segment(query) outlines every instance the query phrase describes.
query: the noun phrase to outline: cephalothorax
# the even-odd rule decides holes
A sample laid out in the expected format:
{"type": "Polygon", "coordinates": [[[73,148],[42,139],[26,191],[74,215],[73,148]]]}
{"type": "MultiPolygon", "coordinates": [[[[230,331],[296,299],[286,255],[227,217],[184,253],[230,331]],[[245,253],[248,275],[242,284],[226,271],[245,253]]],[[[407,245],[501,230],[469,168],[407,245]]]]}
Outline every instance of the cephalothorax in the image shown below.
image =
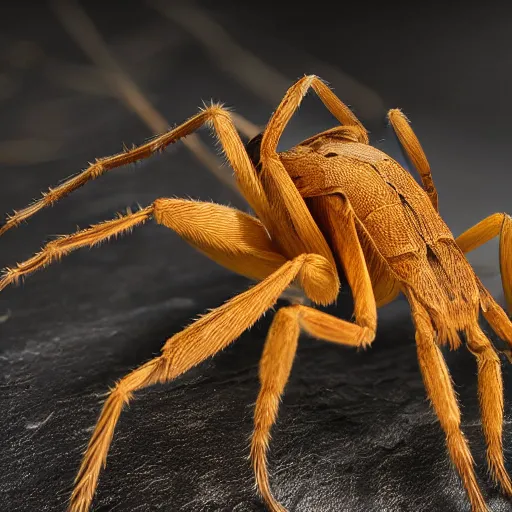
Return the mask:
{"type": "Polygon", "coordinates": [[[313,304],[326,305],[336,300],[340,286],[338,268],[342,268],[353,294],[355,322],[346,321],[299,303],[278,309],[268,334],[260,365],[261,388],[255,408],[251,455],[258,488],[270,511],[285,511],[271,494],[266,461],[270,430],[277,417],[279,400],[289,376],[301,330],[320,339],[354,347],[368,346],[374,341],[377,324],[377,309],[403,292],[410,304],[416,331],[417,354],[427,393],[446,435],[448,451],[466,489],[474,512],[487,510],[475,476],[471,453],[460,427],[460,413],[448,370],[438,345],[445,343],[458,348],[461,333],[477,361],[483,433],[486,439],[489,469],[506,494],[512,496],[512,484],[504,466],[502,435],[503,413],[503,390],[499,355],[478,324],[480,311],[503,341],[512,346],[512,322],[475,275],[464,254],[499,235],[502,280],[509,309],[512,305],[512,219],[506,214],[493,214],[455,239],[438,213],[437,196],[426,157],[406,119],[399,110],[391,110],[388,117],[405,151],[421,177],[423,188],[393,159],[369,145],[367,131],[346,105],[316,76],[305,76],[290,88],[262,133],[244,146],[227,111],[214,104],[174,129],[133,150],[98,160],[77,176],[46,193],[41,200],[11,216],[0,229],[1,234],[91,180],[115,168],[147,157],[208,123],[212,125],[233,169],[240,189],[255,213],[256,217],[225,206],[179,199],[158,199],[150,206],[53,241],[29,260],[7,270],[0,280],[0,289],[80,247],[95,245],[152,218],[173,230],[216,262],[259,283],[201,318],[166,341],[160,356],[146,363],[117,382],[107,398],[78,473],[69,508],[70,512],[88,511],[121,410],[137,389],[174,379],[231,343],[271,308],[290,285],[298,285],[313,304]],[[307,139],[287,152],[276,152],[281,134],[309,88],[313,88],[341,125],[307,139]]]}

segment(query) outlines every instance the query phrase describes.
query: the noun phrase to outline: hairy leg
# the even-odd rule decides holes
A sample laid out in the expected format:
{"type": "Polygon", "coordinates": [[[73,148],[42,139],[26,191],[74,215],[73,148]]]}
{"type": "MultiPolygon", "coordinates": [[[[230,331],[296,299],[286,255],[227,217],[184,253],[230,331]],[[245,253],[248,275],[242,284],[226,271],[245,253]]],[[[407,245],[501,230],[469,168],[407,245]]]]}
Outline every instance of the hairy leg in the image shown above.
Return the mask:
{"type": "Polygon", "coordinates": [[[495,300],[477,277],[477,282],[479,287],[481,299],[481,308],[484,316],[498,336],[508,344],[508,349],[502,350],[505,356],[512,362],[512,322],[503,309],[495,300]]]}
{"type": "Polygon", "coordinates": [[[260,151],[260,159],[262,170],[260,176],[269,199],[273,213],[273,217],[282,228],[279,232],[279,239],[289,252],[288,256],[305,252],[314,252],[322,255],[331,261],[333,260],[328,245],[310,213],[304,201],[283,165],[277,152],[277,147],[282,134],[292,115],[298,108],[307,91],[312,88],[339,122],[352,128],[362,142],[368,143],[367,132],[361,123],[345,104],[332,92],[328,86],[317,77],[313,75],[303,77],[290,87],[268,123],[262,136],[260,151]]]}
{"type": "Polygon", "coordinates": [[[130,232],[135,226],[143,224],[150,218],[153,212],[153,206],[149,206],[129,215],[120,216],[116,219],[100,223],[89,228],[79,231],[75,234],[62,236],[46,244],[41,251],[22,263],[18,263],[15,267],[4,269],[0,281],[0,291],[9,285],[17,283],[19,280],[36,271],[47,266],[53,262],[58,261],[64,256],[79,248],[88,246],[92,247],[113,237],[123,233],[130,232]]]}
{"type": "Polygon", "coordinates": [[[301,271],[306,270],[320,281],[330,278],[325,272],[327,262],[322,256],[305,254],[287,262],[271,275],[253,287],[210,312],[171,338],[165,343],[160,356],[146,363],[120,380],[111,391],[105,403],[90,441],[77,476],[69,507],[69,512],[85,512],[89,509],[96,487],[101,467],[105,464],[109,447],[123,406],[130,401],[134,392],[147,386],[170,381],[226,347],[259,319],[263,313],[273,306],[281,294],[297,276],[301,271]]]}
{"type": "Polygon", "coordinates": [[[504,292],[509,313],[512,314],[512,218],[508,215],[504,213],[496,213],[484,219],[474,226],[470,228],[455,239],[464,254],[476,249],[493,238],[499,236],[500,245],[499,250],[500,268],[504,292]]]}
{"type": "Polygon", "coordinates": [[[308,307],[298,305],[284,308],[277,313],[266,341],[260,368],[261,390],[256,404],[255,415],[255,425],[251,449],[251,456],[259,490],[265,502],[272,512],[281,512],[285,510],[275,499],[270,490],[267,466],[267,453],[270,437],[270,429],[276,421],[279,401],[287,381],[296,349],[300,328],[317,338],[359,348],[371,343],[374,339],[377,321],[377,311],[375,299],[365,259],[356,230],[354,214],[348,201],[341,195],[308,198],[308,204],[324,231],[329,233],[333,249],[344,270],[354,298],[354,308],[355,323],[345,321],[308,307]]]}
{"type": "Polygon", "coordinates": [[[150,206],[131,214],[120,216],[113,220],[104,222],[71,235],[61,237],[48,243],[38,254],[13,268],[7,269],[0,281],[0,290],[23,277],[61,258],[74,250],[87,246],[92,247],[113,237],[132,230],[136,225],[142,224],[152,217],[158,222],[173,230],[192,245],[220,264],[238,273],[254,279],[263,279],[282,265],[287,260],[276,249],[263,226],[256,218],[232,208],[212,203],[207,203],[178,199],[163,199],[157,200],[150,206]]]}
{"type": "Polygon", "coordinates": [[[296,306],[282,308],[276,313],[266,340],[259,371],[261,385],[254,412],[254,429],[252,437],[250,458],[251,458],[258,489],[264,501],[271,512],[283,512],[287,510],[277,502],[271,491],[267,467],[267,453],[269,446],[271,428],[277,419],[279,403],[290,374],[297,347],[300,330],[296,316],[296,306]]]}
{"type": "Polygon", "coordinates": [[[261,386],[254,413],[254,429],[251,446],[251,458],[258,488],[264,501],[272,512],[284,512],[285,510],[275,499],[270,489],[267,465],[267,453],[269,446],[271,428],[277,418],[279,403],[291,370],[301,328],[313,337],[357,348],[370,344],[375,336],[375,330],[343,320],[306,306],[294,305],[279,310],[274,319],[266,340],[259,371],[261,386]]]}
{"type": "Polygon", "coordinates": [[[357,324],[376,330],[377,322],[377,307],[371,280],[366,261],[356,228],[356,220],[351,206],[347,198],[340,194],[327,195],[308,198],[308,204],[324,233],[328,233],[328,237],[334,252],[344,271],[348,283],[352,291],[354,303],[354,316],[357,324]]]}
{"type": "Polygon", "coordinates": [[[503,385],[500,360],[491,343],[482,331],[477,323],[467,334],[467,347],[476,358],[478,371],[478,390],[482,419],[482,426],[487,445],[487,456],[488,464],[494,479],[500,482],[505,493],[512,496],[512,484],[509,476],[505,468],[503,450],[503,412],[504,406],[503,385]]]}
{"type": "Polygon", "coordinates": [[[467,441],[461,430],[461,423],[460,412],[449,372],[441,352],[435,341],[433,328],[427,313],[414,299],[410,298],[414,321],[417,329],[416,338],[418,360],[427,394],[438,417],[446,436],[446,441],[449,454],[461,478],[470,500],[473,512],[487,512],[488,510],[478,485],[474,471],[473,460],[467,441]]]}
{"type": "Polygon", "coordinates": [[[315,75],[308,75],[300,79],[289,88],[280,104],[273,114],[267,126],[262,142],[262,153],[269,151],[276,151],[281,136],[287,124],[295,112],[299,107],[304,97],[311,87],[326,107],[341,125],[352,127],[360,142],[367,143],[369,142],[367,131],[361,122],[350,109],[347,105],[345,105],[329,87],[325,82],[315,75]]]}
{"type": "Polygon", "coordinates": [[[373,247],[365,240],[361,238],[361,245],[365,254],[365,259],[371,279],[376,305],[378,309],[390,303],[396,299],[401,291],[400,282],[389,272],[389,268],[380,255],[376,254],[373,247]]]}
{"type": "Polygon", "coordinates": [[[217,104],[206,108],[180,125],[140,146],[112,156],[98,159],[82,172],[43,194],[42,198],[25,208],[16,212],[0,224],[0,236],[11,228],[17,226],[42,209],[53,204],[88,182],[113,169],[142,160],[162,151],[169,145],[199,129],[204,124],[212,124],[229,162],[234,169],[237,182],[243,194],[253,209],[264,223],[268,222],[272,227],[266,197],[238,133],[231,119],[229,112],[217,104]]]}
{"type": "Polygon", "coordinates": [[[388,112],[388,118],[402,146],[405,150],[409,158],[420,175],[423,186],[431,201],[435,209],[438,210],[438,194],[432,176],[430,166],[420,143],[411,127],[407,118],[400,109],[393,109],[388,112]]]}

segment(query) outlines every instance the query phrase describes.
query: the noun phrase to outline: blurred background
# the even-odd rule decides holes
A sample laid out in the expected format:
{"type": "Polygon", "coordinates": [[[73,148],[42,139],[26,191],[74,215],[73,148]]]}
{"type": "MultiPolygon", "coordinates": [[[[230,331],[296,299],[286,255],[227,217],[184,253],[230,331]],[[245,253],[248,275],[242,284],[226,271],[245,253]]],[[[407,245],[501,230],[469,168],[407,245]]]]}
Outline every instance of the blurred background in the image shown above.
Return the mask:
{"type": "MultiPolygon", "coordinates": [[[[244,140],[263,128],[288,87],[301,75],[314,73],[325,79],[368,127],[372,143],[407,166],[385,119],[388,108],[400,107],[408,115],[429,159],[440,198],[440,212],[456,235],[493,212],[512,211],[510,161],[512,9],[507,3],[466,4],[444,3],[442,7],[378,3],[285,5],[277,2],[183,1],[19,2],[1,8],[0,26],[0,213],[12,214],[95,159],[141,143],[190,116],[212,99],[232,108],[244,140]]],[[[156,354],[164,341],[208,308],[213,308],[248,286],[248,281],[216,266],[163,227],[150,224],[98,249],[80,251],[0,294],[1,459],[0,502],[3,511],[63,511],[104,392],[123,374],[156,354]]],[[[407,303],[401,299],[382,310],[379,334],[371,351],[356,354],[305,338],[301,346],[275,431],[270,462],[275,493],[291,511],[469,510],[465,495],[446,458],[443,435],[426,401],[417,365],[407,303]]],[[[253,489],[247,450],[257,389],[257,364],[271,317],[270,313],[228,350],[168,386],[141,392],[121,420],[94,504],[97,511],[264,511],[253,489]]],[[[207,129],[145,162],[110,172],[1,237],[0,267],[27,259],[54,235],[69,233],[160,197],[190,197],[248,209],[245,202],[232,187],[231,175],[207,129]]],[[[446,354],[464,407],[464,427],[476,454],[482,487],[493,510],[512,510],[486,478],[476,394],[475,364],[465,350],[446,354]]],[[[281,140],[284,149],[336,123],[317,98],[309,94],[281,140]]],[[[468,256],[480,277],[502,304],[497,239],[468,256]]],[[[350,293],[345,288],[336,311],[347,319],[351,315],[350,293]]]]}

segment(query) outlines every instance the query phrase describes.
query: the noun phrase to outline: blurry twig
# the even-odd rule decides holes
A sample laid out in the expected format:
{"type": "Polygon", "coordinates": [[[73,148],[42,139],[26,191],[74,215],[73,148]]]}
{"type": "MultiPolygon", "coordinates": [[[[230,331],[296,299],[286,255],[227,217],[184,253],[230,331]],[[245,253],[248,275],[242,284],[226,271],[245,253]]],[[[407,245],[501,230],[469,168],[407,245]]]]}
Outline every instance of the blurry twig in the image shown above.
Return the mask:
{"type": "MultiPolygon", "coordinates": [[[[143,64],[147,65],[158,53],[175,49],[182,43],[182,37],[178,32],[169,30],[167,20],[160,20],[137,27],[125,34],[119,35],[109,40],[109,47],[112,54],[117,56],[120,62],[129,63],[130,67],[124,64],[124,71],[130,74],[130,68],[136,67],[137,71],[143,64]]],[[[59,85],[65,85],[71,89],[83,93],[103,96],[116,94],[108,85],[103,75],[104,71],[93,65],[79,64],[61,61],[53,57],[46,56],[46,70],[48,78],[59,85]]]]}
{"type": "Polygon", "coordinates": [[[176,31],[169,31],[167,21],[159,19],[154,21],[142,24],[125,33],[121,32],[113,38],[109,40],[109,47],[113,53],[124,62],[136,63],[137,65],[150,60],[155,57],[158,53],[176,50],[182,46],[182,36],[176,31]]]}
{"type": "Polygon", "coordinates": [[[52,4],[57,15],[69,34],[96,65],[104,71],[104,76],[110,86],[120,97],[129,106],[138,114],[153,131],[158,132],[167,130],[168,124],[162,116],[154,108],[145,97],[135,83],[124,71],[110,53],[106,45],[90,19],[77,2],[70,0],[52,0],[52,4]]]}
{"type": "MultiPolygon", "coordinates": [[[[273,105],[277,105],[292,81],[278,70],[244,48],[227,33],[224,28],[213,20],[199,7],[191,1],[187,1],[185,5],[166,2],[162,0],[147,0],[147,2],[169,19],[184,29],[196,39],[210,54],[221,67],[254,94],[273,105]]],[[[307,60],[313,60],[316,71],[329,78],[329,82],[336,83],[337,87],[357,102],[358,109],[367,119],[380,117],[384,112],[384,104],[380,96],[368,86],[362,84],[353,77],[337,68],[308,56],[307,60]]]]}
{"type": "Polygon", "coordinates": [[[100,96],[118,97],[118,93],[111,88],[106,82],[105,76],[107,72],[99,69],[93,65],[73,64],[52,59],[48,64],[47,69],[47,74],[53,81],[61,86],[65,86],[72,90],[85,94],[100,96]]]}
{"type": "Polygon", "coordinates": [[[197,41],[201,43],[217,62],[231,75],[253,93],[273,105],[278,105],[285,91],[290,85],[290,80],[278,71],[250,52],[244,49],[218,24],[209,17],[199,8],[188,2],[186,6],[178,5],[160,0],[148,0],[148,3],[169,19],[179,25],[192,35],[197,41]]]}
{"type": "Polygon", "coordinates": [[[0,164],[8,166],[27,165],[32,165],[53,160],[62,145],[59,142],[49,139],[27,138],[23,139],[6,140],[0,141],[0,164]]]}
{"type": "Polygon", "coordinates": [[[243,133],[246,137],[250,139],[254,137],[259,134],[263,129],[261,128],[250,121],[241,115],[236,112],[232,111],[230,113],[234,123],[239,131],[243,133]]]}
{"type": "MultiPolygon", "coordinates": [[[[108,72],[100,70],[97,67],[85,65],[74,65],[57,62],[53,62],[50,69],[51,75],[58,80],[59,83],[63,83],[74,90],[85,93],[103,96],[117,96],[117,93],[105,84],[105,76],[108,72]]],[[[246,137],[250,139],[261,132],[261,128],[236,112],[231,111],[230,113],[234,123],[239,131],[246,137]]]]}
{"type": "MultiPolygon", "coordinates": [[[[117,96],[147,124],[155,134],[161,133],[168,130],[169,125],[163,116],[153,107],[133,80],[122,68],[111,54],[105,42],[86,13],[75,0],[52,0],[51,4],[63,25],[70,35],[95,64],[103,71],[103,76],[117,96]]],[[[240,197],[240,193],[233,179],[221,170],[221,163],[215,154],[211,152],[195,133],[182,139],[185,146],[222,182],[227,185],[240,197]]]]}

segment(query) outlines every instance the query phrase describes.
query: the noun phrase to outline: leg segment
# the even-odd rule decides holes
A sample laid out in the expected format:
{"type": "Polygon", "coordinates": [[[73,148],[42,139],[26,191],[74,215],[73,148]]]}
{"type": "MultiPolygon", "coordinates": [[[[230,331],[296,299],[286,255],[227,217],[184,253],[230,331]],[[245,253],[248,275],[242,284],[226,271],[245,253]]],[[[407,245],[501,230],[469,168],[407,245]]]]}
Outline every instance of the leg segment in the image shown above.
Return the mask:
{"type": "MultiPolygon", "coordinates": [[[[456,241],[462,252],[467,253],[479,247],[496,236],[500,236],[500,268],[503,288],[508,309],[512,315],[512,219],[505,213],[496,213],[486,218],[457,237],[456,241]]],[[[494,299],[478,278],[477,278],[481,299],[481,306],[483,315],[501,339],[508,343],[510,349],[502,351],[512,363],[512,323],[503,309],[494,299]]]]}
{"type": "Polygon", "coordinates": [[[379,255],[375,253],[374,249],[368,242],[361,238],[361,245],[365,254],[365,260],[367,265],[371,280],[377,308],[381,308],[396,299],[401,290],[400,283],[389,271],[389,267],[379,255]]]}
{"type": "Polygon", "coordinates": [[[350,126],[355,131],[362,142],[368,143],[367,133],[363,126],[355,116],[320,79],[313,75],[304,77],[296,82],[288,91],[280,104],[272,116],[263,134],[260,149],[260,160],[262,167],[261,178],[273,209],[273,215],[285,229],[281,229],[279,238],[290,252],[288,255],[304,252],[312,252],[320,254],[332,261],[332,256],[326,241],[314,221],[304,201],[284,167],[277,152],[277,147],[282,134],[293,113],[297,110],[303,98],[311,86],[326,106],[341,123],[350,126]]]}
{"type": "Polygon", "coordinates": [[[61,237],[49,243],[36,255],[14,268],[8,269],[0,280],[0,290],[23,277],[61,258],[74,250],[87,246],[92,247],[122,233],[129,231],[135,226],[143,223],[152,217],[158,222],[172,229],[192,245],[220,264],[238,273],[254,279],[263,279],[281,266],[286,260],[275,248],[262,224],[254,217],[234,209],[221,205],[178,199],[158,199],[152,205],[132,214],[99,224],[71,235],[61,237]]]}
{"type": "MultiPolygon", "coordinates": [[[[401,289],[399,281],[390,273],[389,266],[382,256],[375,251],[373,242],[365,230],[356,228],[356,232],[364,257],[363,263],[367,267],[370,278],[372,291],[375,299],[376,307],[378,309],[391,302],[397,297],[401,289]]],[[[339,231],[336,234],[338,241],[341,244],[343,240],[343,232],[339,231]]]]}
{"type": "Polygon", "coordinates": [[[388,114],[388,118],[402,146],[405,150],[408,157],[420,175],[423,186],[431,201],[435,209],[438,210],[438,195],[433,181],[429,163],[421,145],[410,125],[408,120],[401,110],[397,109],[391,109],[388,114]]]}
{"type": "Polygon", "coordinates": [[[79,248],[88,246],[92,247],[100,243],[108,240],[112,237],[132,230],[135,226],[145,223],[151,216],[153,212],[153,205],[132,214],[121,216],[117,219],[101,223],[84,230],[78,232],[73,235],[63,236],[45,245],[40,252],[36,254],[31,258],[19,264],[14,268],[6,268],[0,280],[0,290],[13,283],[17,283],[22,278],[60,259],[69,253],[79,248]]]}
{"type": "Polygon", "coordinates": [[[267,465],[267,454],[270,438],[270,431],[277,418],[279,402],[290,374],[301,328],[313,337],[357,348],[373,342],[375,331],[337,318],[312,308],[300,305],[295,305],[280,309],[274,319],[266,340],[259,371],[261,386],[254,413],[254,429],[251,446],[251,458],[258,488],[264,501],[272,512],[285,512],[284,508],[276,501],[270,489],[267,465]]]}
{"type": "Polygon", "coordinates": [[[476,480],[473,465],[473,461],[467,441],[460,427],[460,413],[449,372],[441,352],[435,341],[433,328],[427,313],[423,308],[411,300],[413,315],[417,330],[416,337],[418,360],[426,390],[446,436],[447,447],[451,458],[461,478],[470,500],[473,512],[484,512],[488,511],[476,480]]]}
{"type": "Polygon", "coordinates": [[[277,150],[278,143],[285,128],[292,116],[299,107],[304,97],[311,87],[326,107],[339,122],[343,125],[352,127],[361,142],[365,143],[369,142],[367,131],[361,122],[354,114],[318,76],[310,75],[300,79],[289,88],[280,104],[272,116],[266,128],[262,143],[262,157],[268,150],[269,154],[277,150]]]}
{"type": "Polygon", "coordinates": [[[153,139],[147,143],[135,148],[113,156],[98,159],[81,173],[43,194],[42,198],[24,209],[16,212],[0,225],[0,235],[23,222],[42,209],[51,205],[88,182],[113,169],[142,160],[162,151],[169,145],[199,129],[205,123],[212,124],[229,161],[235,172],[237,182],[246,199],[257,214],[264,222],[268,221],[268,207],[265,195],[241,140],[228,112],[219,105],[212,105],[192,117],[184,123],[168,132],[153,139]]]}
{"type": "Polygon", "coordinates": [[[508,215],[504,213],[496,213],[486,218],[457,237],[456,242],[465,254],[479,247],[496,236],[500,236],[500,267],[503,287],[507,305],[510,314],[512,314],[512,218],[508,215]]]}
{"type": "Polygon", "coordinates": [[[320,255],[301,255],[295,259],[287,262],[278,270],[258,284],[210,312],[166,342],[160,356],[148,362],[121,379],[111,391],[105,403],[83,459],[71,498],[69,512],[88,512],[96,487],[101,467],[105,464],[113,434],[124,404],[129,402],[134,392],[147,386],[172,380],[223,349],[257,321],[263,313],[273,306],[281,294],[297,276],[301,270],[322,268],[326,262],[320,255]]]}
{"type": "Polygon", "coordinates": [[[352,292],[354,303],[354,314],[357,324],[367,327],[372,330],[376,330],[377,320],[377,308],[371,280],[366,262],[356,228],[355,216],[348,200],[340,194],[332,194],[334,195],[313,197],[308,199],[308,204],[323,232],[328,234],[333,250],[343,269],[347,280],[352,292]]]}
{"type": "Polygon", "coordinates": [[[266,230],[258,219],[238,210],[217,204],[176,199],[160,199],[155,202],[155,221],[173,230],[184,239],[216,262],[237,273],[253,279],[260,280],[268,276],[286,262],[286,258],[280,254],[270,239],[266,230]]]}
{"type": "Polygon", "coordinates": [[[512,484],[504,464],[502,432],[503,426],[503,410],[504,406],[503,387],[500,359],[490,342],[477,324],[467,334],[467,346],[476,358],[478,370],[478,386],[483,430],[487,445],[487,456],[488,464],[494,479],[500,482],[505,493],[512,496],[512,484]]]}
{"type": "Polygon", "coordinates": [[[481,299],[481,308],[484,316],[498,336],[508,344],[509,348],[502,351],[512,363],[512,322],[501,307],[494,299],[478,278],[477,277],[481,299]]]}
{"type": "Polygon", "coordinates": [[[275,316],[266,340],[259,370],[260,381],[261,385],[254,412],[254,429],[252,437],[250,458],[251,458],[257,486],[261,496],[271,512],[285,512],[285,508],[278,503],[271,492],[267,466],[267,451],[269,447],[270,431],[277,418],[279,403],[290,374],[297,347],[300,331],[296,316],[296,306],[281,308],[275,316]]]}

